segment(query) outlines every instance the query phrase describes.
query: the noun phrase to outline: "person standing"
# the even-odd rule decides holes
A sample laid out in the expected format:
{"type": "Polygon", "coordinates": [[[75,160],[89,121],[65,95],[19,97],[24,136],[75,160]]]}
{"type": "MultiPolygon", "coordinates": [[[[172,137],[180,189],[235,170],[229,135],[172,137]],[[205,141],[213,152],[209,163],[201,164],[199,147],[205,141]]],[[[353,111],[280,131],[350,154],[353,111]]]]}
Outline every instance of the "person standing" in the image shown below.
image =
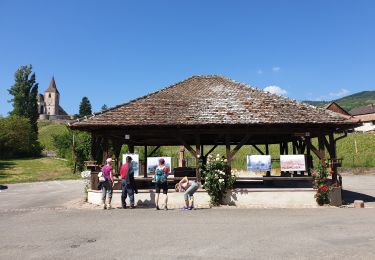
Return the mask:
{"type": "Polygon", "coordinates": [[[161,189],[163,189],[163,194],[165,194],[165,203],[164,210],[168,210],[167,204],[168,200],[168,194],[167,196],[168,190],[168,186],[167,179],[169,170],[167,166],[165,166],[165,161],[163,158],[159,159],[159,165],[155,170],[155,178],[154,176],[155,184],[155,194],[156,192],[155,198],[156,210],[160,210],[159,205],[159,197],[161,189]]]}
{"type": "Polygon", "coordinates": [[[122,206],[123,209],[126,209],[126,199],[129,194],[130,204],[130,208],[135,208],[134,195],[134,193],[138,193],[134,178],[134,169],[132,165],[132,159],[129,155],[126,158],[126,163],[121,166],[120,173],[122,181],[121,183],[122,187],[122,194],[121,198],[122,206]]]}
{"type": "Polygon", "coordinates": [[[185,176],[184,178],[180,180],[180,182],[175,185],[175,190],[178,192],[184,192],[184,194],[185,206],[181,209],[186,210],[190,210],[194,209],[194,193],[198,190],[199,186],[199,183],[195,181],[187,180],[189,179],[185,176]],[[189,202],[190,200],[190,204],[189,206],[189,202]]]}
{"type": "Polygon", "coordinates": [[[103,166],[101,170],[105,179],[104,183],[103,181],[102,184],[102,195],[103,209],[111,209],[111,204],[113,189],[113,170],[111,164],[112,166],[112,158],[108,158],[107,160],[106,158],[106,165],[103,166]],[[108,203],[106,206],[106,197],[108,197],[108,203]]]}

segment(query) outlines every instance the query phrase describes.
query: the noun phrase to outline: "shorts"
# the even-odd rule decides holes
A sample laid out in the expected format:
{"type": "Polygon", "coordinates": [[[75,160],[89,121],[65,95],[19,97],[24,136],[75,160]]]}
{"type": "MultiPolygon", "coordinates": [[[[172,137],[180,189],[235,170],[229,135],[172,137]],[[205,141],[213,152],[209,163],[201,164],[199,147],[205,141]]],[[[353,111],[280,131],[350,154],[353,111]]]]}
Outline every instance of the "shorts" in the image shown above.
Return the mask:
{"type": "Polygon", "coordinates": [[[160,190],[163,189],[163,194],[167,194],[168,190],[168,183],[166,182],[160,183],[162,182],[156,182],[155,185],[155,191],[156,193],[160,193],[160,190]]]}

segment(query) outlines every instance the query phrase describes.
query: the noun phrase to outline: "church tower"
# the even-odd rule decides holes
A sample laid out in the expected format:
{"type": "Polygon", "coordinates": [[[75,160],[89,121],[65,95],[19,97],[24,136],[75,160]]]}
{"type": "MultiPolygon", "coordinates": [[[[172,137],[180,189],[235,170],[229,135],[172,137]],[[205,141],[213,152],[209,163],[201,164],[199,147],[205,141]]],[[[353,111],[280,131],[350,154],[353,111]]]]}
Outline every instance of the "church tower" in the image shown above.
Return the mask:
{"type": "Polygon", "coordinates": [[[45,110],[47,115],[59,115],[59,91],[57,90],[54,78],[53,76],[48,88],[47,88],[45,92],[44,99],[46,108],[45,110]]]}

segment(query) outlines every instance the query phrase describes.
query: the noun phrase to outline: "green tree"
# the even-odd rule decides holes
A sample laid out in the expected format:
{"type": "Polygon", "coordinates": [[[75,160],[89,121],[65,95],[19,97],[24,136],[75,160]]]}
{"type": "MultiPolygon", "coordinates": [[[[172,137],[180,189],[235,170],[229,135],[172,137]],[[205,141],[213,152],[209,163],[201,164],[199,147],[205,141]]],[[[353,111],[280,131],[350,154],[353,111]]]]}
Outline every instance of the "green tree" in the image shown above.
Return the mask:
{"type": "Polygon", "coordinates": [[[83,97],[79,107],[79,116],[82,117],[89,115],[93,114],[92,113],[92,109],[91,104],[88,98],[87,97],[83,97]]]}
{"type": "Polygon", "coordinates": [[[29,156],[33,154],[30,135],[31,133],[31,126],[29,120],[26,118],[15,115],[4,118],[0,118],[0,158],[12,158],[29,156]]]}
{"type": "Polygon", "coordinates": [[[15,76],[15,84],[7,91],[14,97],[9,101],[13,103],[13,110],[10,114],[28,118],[31,126],[30,133],[30,140],[31,150],[33,155],[39,155],[42,149],[40,144],[38,141],[38,127],[37,123],[39,115],[38,114],[37,100],[38,90],[38,84],[36,81],[35,73],[32,73],[32,65],[27,66],[22,66],[16,71],[15,76]]]}
{"type": "Polygon", "coordinates": [[[101,107],[101,111],[104,111],[108,109],[107,105],[105,104],[101,107]]]}

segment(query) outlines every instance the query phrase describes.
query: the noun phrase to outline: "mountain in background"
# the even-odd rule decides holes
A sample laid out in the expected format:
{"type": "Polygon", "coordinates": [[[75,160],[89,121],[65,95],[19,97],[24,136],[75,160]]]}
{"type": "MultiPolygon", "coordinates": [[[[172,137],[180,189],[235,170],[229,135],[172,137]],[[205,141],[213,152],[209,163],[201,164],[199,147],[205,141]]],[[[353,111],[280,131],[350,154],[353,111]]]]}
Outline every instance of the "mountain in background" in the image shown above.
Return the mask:
{"type": "Polygon", "coordinates": [[[356,108],[369,105],[370,104],[375,104],[375,91],[365,91],[357,93],[356,93],[342,98],[330,101],[301,101],[315,106],[321,107],[326,105],[332,102],[336,102],[338,104],[348,112],[354,108],[356,108]]]}

